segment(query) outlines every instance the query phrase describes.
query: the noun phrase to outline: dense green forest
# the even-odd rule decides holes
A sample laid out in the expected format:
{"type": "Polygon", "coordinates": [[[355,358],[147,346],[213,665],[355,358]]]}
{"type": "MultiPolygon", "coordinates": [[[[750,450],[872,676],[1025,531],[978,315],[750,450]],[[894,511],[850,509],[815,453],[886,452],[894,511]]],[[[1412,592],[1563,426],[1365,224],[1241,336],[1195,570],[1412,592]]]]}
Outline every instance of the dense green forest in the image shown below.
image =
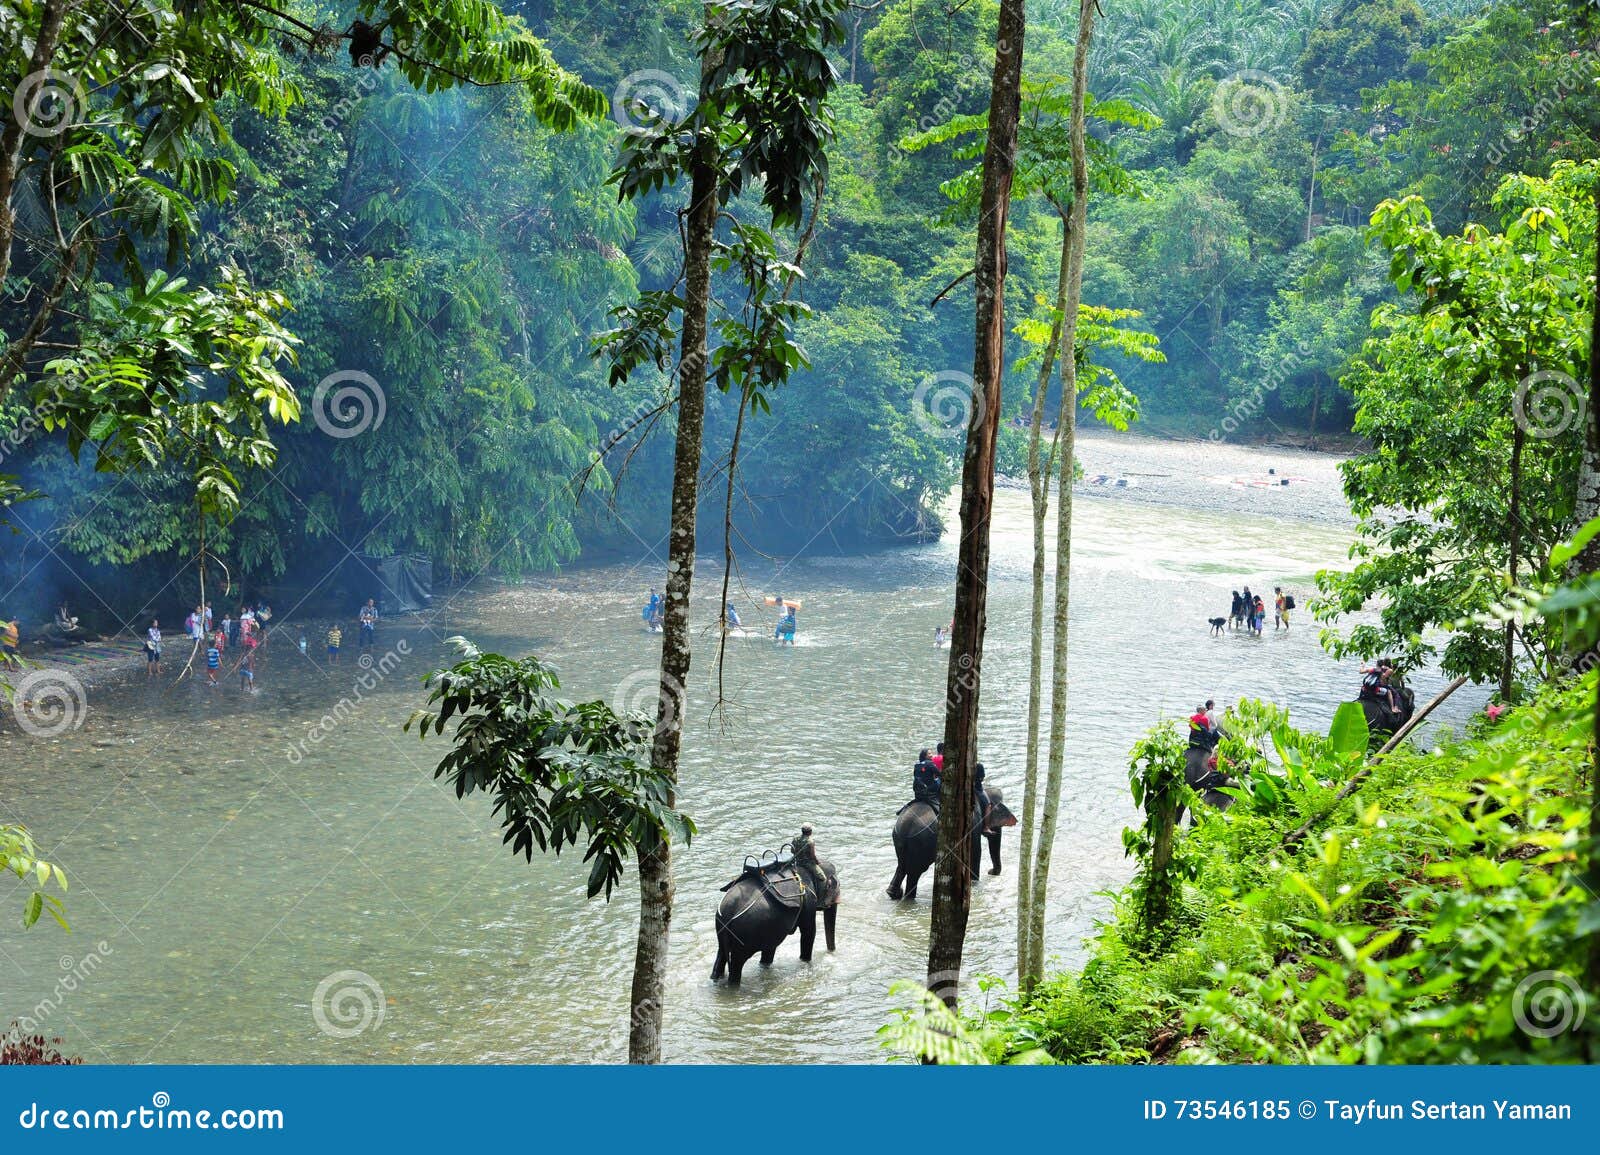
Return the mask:
{"type": "MultiPolygon", "coordinates": [[[[396,67],[357,68],[310,36],[262,43],[258,65],[271,87],[227,92],[190,163],[155,167],[141,209],[104,226],[94,290],[77,289],[14,371],[38,386],[78,325],[111,325],[105,310],[164,275],[207,287],[229,276],[283,298],[276,321],[297,357],[282,367],[302,420],[262,430],[276,452],[240,468],[238,514],[209,544],[247,582],[313,585],[351,553],[426,552],[442,575],[515,574],[561,565],[593,550],[648,551],[662,540],[670,451],[657,416],[668,372],[612,390],[589,347],[616,301],[673,276],[681,192],[624,203],[607,182],[620,129],[646,105],[671,116],[693,98],[692,0],[671,0],[643,9],[621,4],[505,3],[569,74],[609,95],[611,118],[541,116],[540,93],[515,84],[441,84],[396,67]]],[[[1591,50],[1580,6],[1553,0],[1497,4],[1403,0],[1146,0],[1107,12],[1090,65],[1093,96],[1146,112],[1138,124],[1095,122],[1131,179],[1090,213],[1084,302],[1141,312],[1166,361],[1111,361],[1141,400],[1145,428],[1197,437],[1299,439],[1350,431],[1355,409],[1343,379],[1369,333],[1373,308],[1396,298],[1366,225],[1379,201],[1414,189],[1425,194],[1441,231],[1496,213],[1489,202],[1500,177],[1594,155],[1581,123],[1595,99],[1581,69],[1591,50]]],[[[930,380],[971,368],[971,239],[956,180],[971,160],[950,143],[917,147],[917,135],[987,106],[996,1],[890,0],[850,11],[826,190],[801,296],[814,312],[799,334],[810,359],[771,414],[755,413],[741,453],[737,523],[748,542],[774,553],[916,539],[935,531],[961,445],[927,408],[930,380]]],[[[196,475],[172,457],[135,477],[39,419],[37,398],[15,389],[0,399],[5,471],[41,497],[16,507],[0,570],[7,586],[34,572],[35,614],[60,590],[112,578],[128,600],[152,596],[196,543],[196,475]]],[[[1043,197],[1028,196],[1011,213],[1009,326],[1041,316],[1054,279],[1061,219],[1043,197]]],[[[0,322],[20,334],[53,286],[52,205],[27,181],[17,187],[19,253],[6,277],[0,322]]],[[[1076,9],[1053,1],[1030,7],[1026,74],[1045,87],[1069,70],[1076,9]]],[[[737,405],[722,395],[708,412],[708,474],[724,463],[737,405]]],[[[339,5],[294,4],[305,29],[345,25],[339,5]]],[[[1021,410],[1032,373],[1020,366],[1007,382],[1007,405],[1021,410]]],[[[1020,474],[1023,438],[1006,430],[1001,469],[1020,474]]],[[[83,169],[77,207],[95,195],[95,173],[83,169]]]]}

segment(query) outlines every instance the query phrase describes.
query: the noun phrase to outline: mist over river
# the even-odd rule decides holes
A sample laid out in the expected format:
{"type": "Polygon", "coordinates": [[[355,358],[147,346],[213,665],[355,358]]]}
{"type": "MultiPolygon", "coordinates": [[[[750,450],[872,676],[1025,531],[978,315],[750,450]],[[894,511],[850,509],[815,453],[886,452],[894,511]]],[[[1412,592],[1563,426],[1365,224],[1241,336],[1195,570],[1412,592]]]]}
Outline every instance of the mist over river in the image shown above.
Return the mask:
{"type": "MultiPolygon", "coordinates": [[[[21,888],[9,873],[0,887],[0,1020],[50,1004],[39,1026],[89,1062],[579,1062],[624,1060],[636,910],[632,871],[610,905],[583,897],[587,868],[573,855],[512,858],[482,795],[460,800],[431,776],[447,742],[402,733],[400,725],[423,700],[419,678],[450,655],[443,639],[458,633],[506,654],[537,653],[561,668],[565,694],[652,706],[660,637],[643,631],[639,607],[665,566],[659,543],[642,543],[640,560],[436,596],[431,614],[382,623],[375,652],[387,674],[360,669],[351,630],[338,668],[294,652],[292,623],[275,634],[251,695],[170,677],[149,685],[138,675],[91,689],[85,725],[52,740],[0,733],[0,794],[6,819],[25,822],[68,877],[69,936],[48,921],[20,930],[21,888]],[[58,986],[92,952],[101,957],[64,997],[58,986]]],[[[913,758],[941,732],[946,658],[931,636],[951,615],[955,533],[934,544],[855,556],[744,557],[733,599],[748,623],[771,628],[763,593],[803,599],[794,649],[755,639],[729,642],[726,714],[710,719],[720,557],[703,557],[695,585],[699,623],[679,800],[702,831],[680,854],[664,1051],[671,1062],[875,1061],[891,982],[923,973],[932,876],[915,905],[888,901],[893,813],[908,797],[913,758]],[[747,855],[784,843],[810,821],[822,854],[837,862],[845,891],[837,951],[802,965],[792,938],[769,971],[751,963],[739,990],[710,983],[717,891],[747,855]]],[[[1211,637],[1206,619],[1226,614],[1230,588],[1286,586],[1307,603],[1315,569],[1345,564],[1351,524],[1326,512],[1338,502],[1332,457],[1092,438],[1080,449],[1087,471],[1111,470],[1109,482],[1082,490],[1074,513],[1067,780],[1051,878],[1048,952],[1069,964],[1129,871],[1119,832],[1135,818],[1125,782],[1128,747],[1161,717],[1185,716],[1198,700],[1263,696],[1288,705],[1298,725],[1321,728],[1357,685],[1356,665],[1328,658],[1303,607],[1289,633],[1211,637]],[[1280,493],[1237,480],[1273,467],[1297,479],[1280,493]]],[[[1027,492],[1007,488],[997,496],[982,704],[982,759],[1014,809],[1021,809],[1031,538],[1027,492]]],[[[969,972],[1009,975],[1013,964],[1017,835],[1009,831],[1001,876],[977,883],[966,951],[969,972]]],[[[1412,678],[1421,702],[1443,683],[1426,671],[1412,678]]],[[[1478,698],[1447,702],[1444,721],[1461,720],[1478,698]]]]}

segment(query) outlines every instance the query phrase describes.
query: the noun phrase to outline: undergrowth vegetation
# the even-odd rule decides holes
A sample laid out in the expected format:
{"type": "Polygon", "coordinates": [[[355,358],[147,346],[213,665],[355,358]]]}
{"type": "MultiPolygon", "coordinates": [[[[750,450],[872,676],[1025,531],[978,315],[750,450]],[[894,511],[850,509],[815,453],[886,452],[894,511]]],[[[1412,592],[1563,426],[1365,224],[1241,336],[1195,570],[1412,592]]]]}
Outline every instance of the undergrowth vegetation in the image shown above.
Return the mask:
{"type": "Polygon", "coordinates": [[[1223,766],[1239,783],[1227,812],[1203,805],[1183,783],[1183,741],[1164,726],[1134,749],[1134,792],[1153,818],[1164,811],[1145,794],[1152,787],[1179,791],[1186,817],[1163,864],[1156,830],[1130,831],[1126,842],[1141,868],[1093,939],[1082,969],[1049,977],[1026,998],[995,998],[993,981],[982,986],[991,1003],[956,1023],[913,1005],[882,1030],[884,1046],[897,1053],[946,1061],[1388,1063],[1593,1061],[1600,1044],[1600,1011],[1581,987],[1588,937],[1600,930],[1600,902],[1585,889],[1588,762],[1595,674],[1549,686],[1528,705],[1425,749],[1403,747],[1374,764],[1357,790],[1340,800],[1339,789],[1366,761],[1366,727],[1342,711],[1327,735],[1301,733],[1274,706],[1244,702],[1224,721],[1223,766]]]}

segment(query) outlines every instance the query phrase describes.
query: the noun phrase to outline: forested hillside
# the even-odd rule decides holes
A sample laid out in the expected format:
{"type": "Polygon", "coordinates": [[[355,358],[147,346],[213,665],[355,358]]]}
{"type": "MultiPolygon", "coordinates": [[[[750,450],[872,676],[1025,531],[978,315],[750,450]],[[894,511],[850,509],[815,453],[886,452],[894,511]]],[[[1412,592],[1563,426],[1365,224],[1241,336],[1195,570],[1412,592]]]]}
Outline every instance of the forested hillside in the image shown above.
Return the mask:
{"type": "MultiPolygon", "coordinates": [[[[354,553],[426,552],[442,576],[538,571],[608,547],[640,553],[662,540],[670,453],[657,413],[667,373],[613,392],[589,347],[615,304],[675,276],[679,201],[667,194],[626,205],[608,182],[622,124],[647,105],[670,117],[693,99],[692,2],[567,4],[505,3],[571,74],[611,96],[611,114],[549,128],[525,86],[415,83],[394,66],[356,68],[309,36],[266,48],[273,73],[299,100],[275,102],[241,89],[209,156],[232,171],[224,196],[200,197],[185,173],[155,174],[170,189],[121,260],[98,269],[107,294],[159,271],[213,285],[225,267],[283,296],[299,359],[287,371],[303,420],[270,429],[277,458],[242,471],[238,517],[209,542],[243,580],[311,585],[354,553]]],[[[1095,122],[1130,179],[1090,212],[1084,302],[1143,312],[1135,324],[1158,335],[1165,363],[1112,362],[1141,400],[1145,427],[1197,437],[1299,438],[1350,430],[1354,407],[1341,384],[1389,290],[1385,257],[1368,244],[1367,217],[1384,197],[1423,191],[1442,230],[1486,214],[1499,177],[1594,155],[1594,140],[1568,127],[1594,110],[1576,66],[1593,52],[1587,26],[1567,0],[1490,4],[1406,0],[1145,0],[1107,7],[1088,80],[1095,98],[1141,110],[1140,124],[1095,122]]],[[[814,312],[799,334],[811,362],[743,434],[736,519],[749,542],[773,554],[915,539],[937,530],[934,508],[953,482],[960,430],[940,422],[936,375],[971,371],[971,222],[956,204],[971,155],[914,137],[987,107],[996,0],[887,0],[852,11],[825,199],[800,295],[814,312]]],[[[16,508],[0,571],[7,587],[29,572],[41,604],[76,575],[114,581],[135,609],[196,546],[195,479],[177,463],[137,475],[94,471],[92,447],[73,459],[65,432],[40,427],[20,391],[0,397],[1,469],[41,496],[16,508]]],[[[1009,326],[1043,316],[1055,278],[1061,218],[1042,196],[1027,197],[1011,211],[1009,326]]],[[[6,334],[22,333],[54,275],[46,237],[53,207],[29,185],[17,191],[23,255],[11,263],[0,313],[6,334]]],[[[1069,69],[1076,7],[1050,0],[1030,8],[1027,76],[1045,88],[1069,69]]],[[[724,468],[736,405],[712,398],[706,471],[724,468]]],[[[18,367],[35,379],[71,329],[74,305],[18,367]]],[[[299,3],[303,27],[346,26],[340,5],[299,3]]],[[[1007,430],[1000,467],[1020,471],[1021,435],[1007,430]]],[[[1031,374],[1016,370],[1007,403],[1020,408],[1031,374]]]]}

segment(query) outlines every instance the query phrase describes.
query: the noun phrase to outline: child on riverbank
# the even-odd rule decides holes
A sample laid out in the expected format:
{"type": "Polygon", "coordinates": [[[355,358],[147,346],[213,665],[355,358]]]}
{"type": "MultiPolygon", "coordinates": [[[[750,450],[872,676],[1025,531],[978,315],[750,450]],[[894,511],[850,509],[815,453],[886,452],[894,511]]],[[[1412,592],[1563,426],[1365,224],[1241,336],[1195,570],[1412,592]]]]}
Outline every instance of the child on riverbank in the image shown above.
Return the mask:
{"type": "Polygon", "coordinates": [[[254,651],[247,651],[240,664],[241,691],[245,692],[254,693],[254,651]]]}
{"type": "Polygon", "coordinates": [[[206,649],[206,660],[208,684],[214,687],[217,683],[217,676],[221,661],[221,655],[215,640],[206,649]]]}
{"type": "Polygon", "coordinates": [[[330,664],[337,664],[342,638],[342,631],[338,625],[334,625],[327,632],[327,653],[330,664]]]}

